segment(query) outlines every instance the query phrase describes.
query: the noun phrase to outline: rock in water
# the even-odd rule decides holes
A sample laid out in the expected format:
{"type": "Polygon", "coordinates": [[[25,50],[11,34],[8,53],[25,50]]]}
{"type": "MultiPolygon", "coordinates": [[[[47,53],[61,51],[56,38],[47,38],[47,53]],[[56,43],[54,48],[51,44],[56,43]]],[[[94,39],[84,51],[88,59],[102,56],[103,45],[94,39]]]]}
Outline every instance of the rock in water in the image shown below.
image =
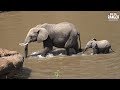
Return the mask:
{"type": "Polygon", "coordinates": [[[19,73],[19,72],[22,68],[23,66],[24,58],[21,54],[16,51],[8,51],[10,50],[0,48],[0,78],[4,79],[7,78],[12,78],[15,74],[19,73]]]}

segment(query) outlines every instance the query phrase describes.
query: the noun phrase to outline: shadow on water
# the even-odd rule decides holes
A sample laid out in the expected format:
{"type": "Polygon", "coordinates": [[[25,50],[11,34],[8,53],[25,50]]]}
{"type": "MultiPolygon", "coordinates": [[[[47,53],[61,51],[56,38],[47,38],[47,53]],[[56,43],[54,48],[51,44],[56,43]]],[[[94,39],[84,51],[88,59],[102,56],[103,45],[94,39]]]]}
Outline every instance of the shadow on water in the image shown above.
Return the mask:
{"type": "Polygon", "coordinates": [[[31,69],[24,67],[23,67],[18,74],[11,78],[12,79],[28,79],[29,78],[32,71],[31,69]]]}

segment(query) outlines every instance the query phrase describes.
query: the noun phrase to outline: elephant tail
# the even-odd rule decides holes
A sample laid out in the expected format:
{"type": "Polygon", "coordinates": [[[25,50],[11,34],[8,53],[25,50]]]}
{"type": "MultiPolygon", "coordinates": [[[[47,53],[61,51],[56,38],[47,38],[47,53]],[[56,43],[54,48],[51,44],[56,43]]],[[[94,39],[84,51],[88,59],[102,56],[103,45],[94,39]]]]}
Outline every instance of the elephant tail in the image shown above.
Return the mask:
{"type": "Polygon", "coordinates": [[[79,32],[77,33],[79,40],[79,51],[82,52],[81,45],[80,33],[79,32]]]}

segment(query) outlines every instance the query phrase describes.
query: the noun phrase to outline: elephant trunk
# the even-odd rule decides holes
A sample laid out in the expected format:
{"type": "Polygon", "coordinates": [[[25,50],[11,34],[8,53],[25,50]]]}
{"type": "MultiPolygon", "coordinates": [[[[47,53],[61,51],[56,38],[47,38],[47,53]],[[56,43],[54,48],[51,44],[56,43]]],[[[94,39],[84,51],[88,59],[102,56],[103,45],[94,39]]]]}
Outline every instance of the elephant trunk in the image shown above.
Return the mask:
{"type": "Polygon", "coordinates": [[[26,43],[21,43],[18,45],[23,46],[24,46],[24,57],[27,58],[28,52],[28,43],[24,44],[26,43]]]}
{"type": "Polygon", "coordinates": [[[26,46],[29,42],[30,44],[30,37],[27,35],[24,41],[24,43],[26,46]]]}
{"type": "Polygon", "coordinates": [[[29,44],[25,45],[24,50],[24,57],[27,58],[28,52],[28,45],[29,44]]]}
{"type": "Polygon", "coordinates": [[[25,43],[19,43],[20,46],[24,46],[24,57],[27,58],[28,52],[28,43],[30,43],[30,41],[28,37],[27,36],[24,42],[25,43]]]}
{"type": "Polygon", "coordinates": [[[83,51],[83,54],[87,49],[86,47],[83,51]]]}
{"type": "Polygon", "coordinates": [[[28,43],[30,43],[30,38],[27,36],[24,42],[24,57],[27,58],[28,54],[28,43]]]}

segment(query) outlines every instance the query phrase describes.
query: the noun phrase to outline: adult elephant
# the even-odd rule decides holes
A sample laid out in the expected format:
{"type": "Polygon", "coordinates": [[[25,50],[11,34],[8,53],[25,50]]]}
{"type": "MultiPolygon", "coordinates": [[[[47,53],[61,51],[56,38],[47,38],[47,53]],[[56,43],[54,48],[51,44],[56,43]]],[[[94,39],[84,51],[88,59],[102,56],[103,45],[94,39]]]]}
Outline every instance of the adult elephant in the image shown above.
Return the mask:
{"type": "Polygon", "coordinates": [[[103,40],[97,41],[98,40],[94,38],[92,39],[87,43],[83,52],[84,53],[88,48],[92,48],[93,50],[93,54],[97,54],[101,53],[105,54],[110,52],[110,49],[114,52],[111,47],[111,45],[107,40],[103,40]]]}
{"type": "Polygon", "coordinates": [[[65,22],[61,22],[63,23],[54,24],[50,24],[46,23],[38,25],[35,27],[31,28],[26,37],[24,43],[20,44],[21,45],[25,46],[25,57],[27,57],[28,51],[28,45],[29,43],[37,41],[38,43],[43,42],[44,49],[42,53],[40,54],[45,57],[49,51],[51,51],[53,48],[53,46],[60,48],[65,48],[67,52],[67,55],[71,55],[69,53],[69,49],[72,48],[74,48],[75,52],[77,53],[81,51],[81,47],[80,34],[76,29],[74,25],[71,23],[65,22]],[[78,42],[78,36],[79,38],[80,45],[78,42]]]}

